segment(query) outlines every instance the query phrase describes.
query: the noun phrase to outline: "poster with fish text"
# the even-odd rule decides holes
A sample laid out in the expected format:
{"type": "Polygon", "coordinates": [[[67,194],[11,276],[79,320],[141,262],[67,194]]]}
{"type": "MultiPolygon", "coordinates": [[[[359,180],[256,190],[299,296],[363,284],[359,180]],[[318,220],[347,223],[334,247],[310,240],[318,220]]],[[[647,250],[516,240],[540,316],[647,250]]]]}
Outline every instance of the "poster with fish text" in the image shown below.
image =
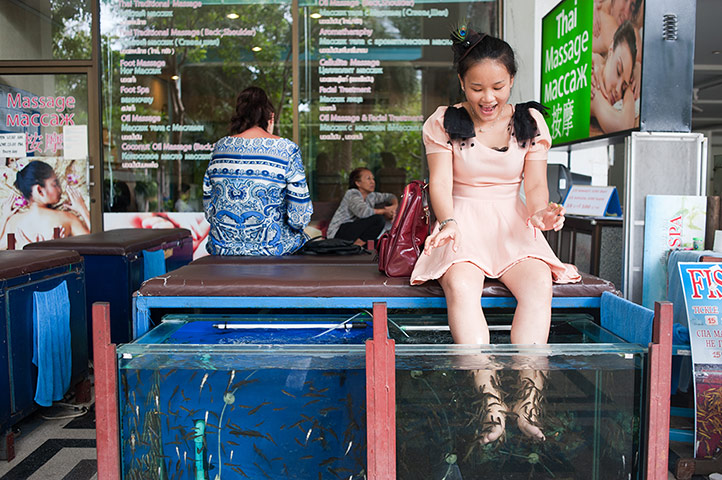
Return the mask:
{"type": "Polygon", "coordinates": [[[720,320],[720,310],[722,306],[722,265],[718,263],[680,262],[679,267],[689,325],[695,393],[695,458],[712,457],[722,445],[722,320],[720,320]]]}

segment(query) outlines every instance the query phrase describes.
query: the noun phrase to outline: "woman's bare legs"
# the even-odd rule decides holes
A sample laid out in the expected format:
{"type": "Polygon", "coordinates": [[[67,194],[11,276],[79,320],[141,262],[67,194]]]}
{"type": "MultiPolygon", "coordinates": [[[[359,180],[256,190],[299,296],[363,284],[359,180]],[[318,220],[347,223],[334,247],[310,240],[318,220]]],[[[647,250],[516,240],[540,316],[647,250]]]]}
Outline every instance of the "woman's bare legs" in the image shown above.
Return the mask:
{"type": "MultiPolygon", "coordinates": [[[[483,272],[473,264],[466,262],[452,265],[439,280],[445,294],[447,304],[448,320],[454,343],[459,344],[489,344],[489,330],[482,310],[480,301],[485,278],[483,272]]],[[[475,384],[482,395],[485,411],[482,423],[481,442],[485,444],[496,441],[503,434],[505,426],[505,414],[506,408],[502,402],[500,393],[494,372],[487,370],[476,370],[473,374],[475,384]]]]}
{"type": "MultiPolygon", "coordinates": [[[[552,279],[549,266],[543,261],[535,259],[527,259],[513,266],[500,279],[517,299],[517,306],[512,324],[511,339],[512,344],[547,344],[551,319],[552,279]]],[[[520,371],[520,390],[518,400],[512,409],[518,418],[518,425],[523,434],[535,439],[544,441],[545,437],[538,423],[540,405],[545,378],[541,364],[534,369],[524,369],[520,371]]]]}

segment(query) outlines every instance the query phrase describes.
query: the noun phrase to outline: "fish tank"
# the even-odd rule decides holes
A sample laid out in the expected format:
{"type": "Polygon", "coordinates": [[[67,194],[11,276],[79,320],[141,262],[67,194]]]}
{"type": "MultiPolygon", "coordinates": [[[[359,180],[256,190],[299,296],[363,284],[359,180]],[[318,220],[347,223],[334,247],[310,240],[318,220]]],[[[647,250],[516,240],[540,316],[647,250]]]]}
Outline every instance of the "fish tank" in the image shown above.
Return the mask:
{"type": "MultiPolygon", "coordinates": [[[[167,315],[160,325],[132,343],[118,346],[121,465],[123,479],[340,479],[367,479],[365,341],[372,338],[371,314],[363,311],[337,314],[320,313],[247,315],[167,315]]],[[[585,314],[554,314],[548,346],[517,346],[509,344],[511,315],[488,315],[493,345],[485,346],[453,345],[443,313],[389,312],[388,333],[396,344],[396,469],[398,479],[464,480],[475,479],[623,479],[640,477],[640,417],[642,410],[645,347],[627,343],[597,325],[585,314]],[[489,424],[488,401],[478,379],[493,377],[506,418],[501,438],[486,445],[480,440],[489,424]],[[513,405],[524,404],[524,377],[542,378],[528,409],[544,439],[533,438],[522,432],[513,405]]]]}
{"type": "Polygon", "coordinates": [[[258,479],[359,479],[366,477],[366,413],[365,340],[372,337],[370,322],[349,317],[301,319],[291,316],[266,318],[169,316],[161,324],[134,342],[117,347],[122,478],[149,480],[183,479],[202,480],[253,478],[258,479]]]}
{"type": "Polygon", "coordinates": [[[587,315],[554,315],[548,345],[509,345],[511,316],[504,320],[489,318],[492,345],[480,347],[452,345],[448,328],[430,322],[401,319],[388,326],[396,342],[396,451],[398,479],[465,480],[494,478],[502,480],[551,479],[635,479],[641,476],[640,456],[641,444],[640,420],[644,395],[644,366],[647,349],[627,342],[598,326],[587,315]],[[500,437],[492,442],[486,435],[492,431],[500,437]]]}

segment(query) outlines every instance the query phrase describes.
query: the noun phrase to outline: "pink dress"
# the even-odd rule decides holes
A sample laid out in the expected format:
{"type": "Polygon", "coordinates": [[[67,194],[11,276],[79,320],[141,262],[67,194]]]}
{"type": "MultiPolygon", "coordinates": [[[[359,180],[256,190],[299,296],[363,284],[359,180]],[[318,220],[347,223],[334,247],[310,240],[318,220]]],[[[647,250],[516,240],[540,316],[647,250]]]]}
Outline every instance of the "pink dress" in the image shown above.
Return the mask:
{"type": "Polygon", "coordinates": [[[523,148],[511,135],[507,151],[501,152],[485,146],[474,138],[451,141],[442,124],[447,107],[442,106],[424,123],[423,138],[427,154],[449,152],[453,154],[453,216],[461,233],[462,242],[458,251],[454,252],[450,243],[432,250],[429,255],[422,254],[416,264],[411,276],[411,284],[418,284],[441,277],[452,264],[469,261],[480,268],[486,277],[497,278],[518,262],[528,258],[540,259],[550,265],[553,281],[557,283],[570,283],[579,281],[581,277],[574,266],[562,263],[554,254],[541,231],[527,224],[528,213],[519,195],[525,161],[546,162],[551,140],[548,129],[541,113],[532,108],[530,112],[537,123],[539,134],[523,148]]]}

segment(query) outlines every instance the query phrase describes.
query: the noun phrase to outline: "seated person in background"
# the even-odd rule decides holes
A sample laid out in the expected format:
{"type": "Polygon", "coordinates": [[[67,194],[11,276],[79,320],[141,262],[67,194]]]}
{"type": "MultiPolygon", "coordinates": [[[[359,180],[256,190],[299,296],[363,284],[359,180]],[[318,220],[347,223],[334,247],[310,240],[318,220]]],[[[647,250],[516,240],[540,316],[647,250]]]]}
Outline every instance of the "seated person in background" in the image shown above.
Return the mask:
{"type": "Polygon", "coordinates": [[[273,135],[274,109],[264,90],[257,87],[248,87],[238,95],[235,113],[231,120],[230,135],[217,140],[204,178],[203,199],[205,215],[211,227],[206,248],[212,255],[246,255],[271,256],[291,254],[303,246],[308,238],[303,231],[309,223],[313,211],[299,147],[293,141],[273,135]]]}
{"type": "Polygon", "coordinates": [[[632,25],[627,21],[620,26],[615,35],[606,57],[596,54],[592,54],[591,97],[590,112],[592,118],[596,118],[600,128],[605,133],[629,129],[635,127],[636,112],[634,94],[631,85],[634,75],[635,60],[637,51],[635,34],[632,25]]]}
{"type": "Polygon", "coordinates": [[[339,238],[351,241],[358,245],[364,246],[368,240],[375,240],[384,229],[387,220],[393,220],[398,204],[398,198],[392,194],[375,192],[375,181],[372,173],[368,168],[360,167],[351,172],[349,177],[349,189],[344,196],[329,225],[327,234],[327,238],[339,238]]]}

